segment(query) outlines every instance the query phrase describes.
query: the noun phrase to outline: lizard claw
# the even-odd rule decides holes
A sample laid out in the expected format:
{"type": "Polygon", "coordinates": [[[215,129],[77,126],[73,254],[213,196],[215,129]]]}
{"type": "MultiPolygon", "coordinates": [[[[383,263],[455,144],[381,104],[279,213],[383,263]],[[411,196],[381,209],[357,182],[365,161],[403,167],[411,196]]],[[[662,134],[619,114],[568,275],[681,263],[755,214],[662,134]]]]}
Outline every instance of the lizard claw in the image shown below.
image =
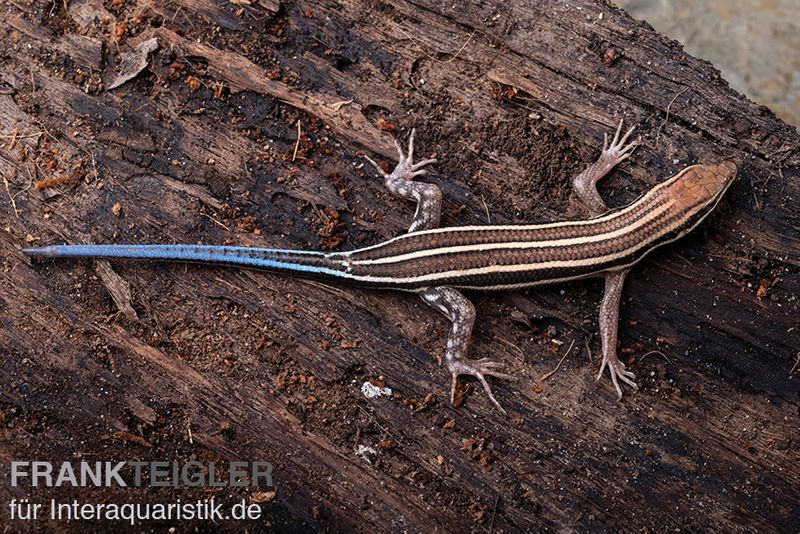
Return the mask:
{"type": "Polygon", "coordinates": [[[596,379],[597,382],[602,376],[606,366],[608,366],[612,381],[617,394],[618,400],[622,400],[623,394],[618,379],[630,386],[636,391],[638,390],[638,385],[633,381],[635,378],[635,373],[625,370],[625,364],[614,358],[612,359],[604,357],[603,361],[596,379]]]}
{"type": "Polygon", "coordinates": [[[473,361],[454,361],[450,363],[450,371],[452,376],[451,399],[451,405],[455,400],[455,394],[459,375],[469,375],[475,377],[482,385],[491,402],[505,415],[507,415],[506,411],[495,398],[487,381],[485,376],[492,376],[505,379],[516,380],[514,376],[498,371],[498,369],[505,368],[504,364],[484,358],[484,359],[473,361]]]}
{"type": "Polygon", "coordinates": [[[408,146],[408,154],[404,154],[402,147],[396,139],[392,139],[398,153],[398,163],[392,173],[388,174],[373,160],[365,155],[364,158],[377,169],[381,176],[388,180],[410,180],[417,176],[425,174],[427,172],[423,167],[438,161],[435,159],[428,159],[415,163],[413,160],[415,129],[412,129],[409,139],[408,146]]]}
{"type": "Polygon", "coordinates": [[[363,157],[378,171],[381,176],[385,177],[388,175],[387,174],[378,163],[369,157],[365,155],[363,157]]]}
{"type": "Polygon", "coordinates": [[[604,140],[601,153],[597,160],[582,172],[573,178],[572,183],[573,190],[577,195],[584,207],[593,216],[598,216],[609,209],[602,198],[598,193],[596,187],[597,183],[617,165],[630,157],[633,151],[638,144],[637,140],[629,141],[630,136],[634,133],[635,127],[630,128],[622,134],[623,123],[621,119],[609,144],[609,133],[604,133],[604,140]]]}
{"type": "MultiPolygon", "coordinates": [[[[622,130],[623,122],[620,120],[611,143],[608,142],[608,133],[604,134],[604,138],[603,149],[596,163],[590,168],[595,170],[588,176],[583,173],[577,176],[573,182],[573,186],[578,189],[586,189],[587,183],[594,187],[599,180],[609,171],[614,167],[623,161],[629,158],[638,144],[636,140],[629,142],[627,141],[635,129],[635,126],[630,127],[622,136],[622,130]]],[[[596,192],[591,195],[596,197],[596,192]]]]}
{"type": "Polygon", "coordinates": [[[628,158],[639,143],[635,140],[627,143],[628,139],[635,130],[635,126],[632,126],[620,137],[622,131],[623,121],[621,118],[610,145],[608,145],[608,135],[605,133],[603,149],[601,157],[606,163],[612,167],[628,158]]]}

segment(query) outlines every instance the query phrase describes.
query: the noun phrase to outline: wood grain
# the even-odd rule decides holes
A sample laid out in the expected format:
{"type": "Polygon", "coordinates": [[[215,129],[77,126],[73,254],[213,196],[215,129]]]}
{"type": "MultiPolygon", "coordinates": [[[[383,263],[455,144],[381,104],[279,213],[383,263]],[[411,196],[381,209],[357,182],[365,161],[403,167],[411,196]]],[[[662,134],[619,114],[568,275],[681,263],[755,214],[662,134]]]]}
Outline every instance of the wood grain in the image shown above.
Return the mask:
{"type": "MultiPolygon", "coordinates": [[[[798,294],[800,290],[800,134],[766,110],[731,90],[715,68],[616,8],[593,2],[338,2],[128,2],[119,6],[85,0],[63,3],[0,3],[7,23],[0,66],[0,381],[1,461],[76,458],[170,460],[266,460],[275,464],[276,496],[258,522],[219,524],[222,529],[429,531],[434,530],[723,530],[796,531],[800,525],[798,294]],[[254,272],[176,265],[29,262],[20,248],[59,242],[193,242],[316,249],[352,249],[405,231],[412,207],[392,197],[360,156],[394,159],[392,140],[418,127],[417,153],[440,161],[431,177],[445,191],[444,225],[552,220],[570,214],[569,178],[596,156],[603,137],[622,116],[643,138],[634,156],[600,188],[618,206],[690,163],[735,159],[741,174],[712,218],[690,236],[660,251],[633,272],[623,294],[620,350],[642,387],[618,403],[608,380],[593,382],[599,364],[596,313],[602,283],[593,281],[517,294],[473,297],[479,314],[470,356],[500,358],[521,379],[493,386],[510,417],[501,417],[472,381],[460,408],[447,405],[448,373],[437,364],[448,324],[411,295],[326,286],[254,272]],[[122,56],[154,36],[159,43],[141,74],[110,92],[102,84],[118,71],[122,56]],[[394,390],[391,398],[365,399],[359,388],[370,379],[394,390]],[[33,181],[64,175],[64,184],[35,191],[33,181]],[[556,374],[541,380],[573,346],[556,374]],[[376,452],[358,456],[360,444],[376,452]]],[[[159,502],[166,498],[155,490],[14,488],[2,486],[2,499],[72,497],[89,502],[159,502]]],[[[252,496],[251,489],[224,489],[213,494],[227,503],[252,496]]],[[[170,495],[190,501],[210,493],[183,486],[170,495]]],[[[65,531],[73,525],[41,523],[65,531]]]]}

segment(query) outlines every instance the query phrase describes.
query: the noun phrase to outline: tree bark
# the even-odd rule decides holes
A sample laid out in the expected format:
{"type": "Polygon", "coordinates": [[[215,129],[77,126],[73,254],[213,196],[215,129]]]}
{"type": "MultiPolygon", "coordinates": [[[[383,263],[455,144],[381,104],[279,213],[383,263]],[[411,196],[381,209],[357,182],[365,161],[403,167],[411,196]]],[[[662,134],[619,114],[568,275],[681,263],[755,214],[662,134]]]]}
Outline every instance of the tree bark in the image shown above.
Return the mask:
{"type": "MultiPolygon", "coordinates": [[[[82,502],[157,502],[215,497],[220,501],[261,500],[265,517],[248,522],[221,522],[217,527],[290,530],[354,527],[366,530],[687,529],[796,531],[800,525],[798,294],[800,287],[800,134],[767,110],[733,91],[712,65],[684,53],[679,45],[604,3],[468,1],[306,2],[187,0],[168,2],[79,0],[63,2],[0,2],[7,28],[0,35],[0,177],[0,315],[0,456],[20,460],[268,461],[274,464],[275,498],[260,488],[40,488],[1,486],[3,499],[78,499],[82,502]],[[618,403],[608,377],[595,384],[599,358],[596,312],[603,285],[596,280],[518,293],[472,296],[478,312],[470,356],[501,359],[520,380],[492,384],[509,417],[495,410],[474,380],[462,379],[465,401],[456,409],[448,404],[449,375],[438,363],[448,325],[444,319],[408,294],[335,287],[256,272],[183,265],[29,261],[20,248],[63,242],[194,242],[346,251],[405,232],[413,210],[389,194],[362,154],[394,164],[393,136],[403,140],[417,127],[417,155],[440,159],[429,179],[445,192],[443,225],[548,221],[571,215],[570,178],[591,161],[620,118],[636,126],[642,145],[599,189],[610,205],[621,206],[689,164],[734,159],[740,176],[710,219],[687,237],[654,253],[632,272],[623,293],[619,351],[641,388],[618,403]],[[392,389],[392,396],[366,399],[360,387],[367,381],[392,389]]],[[[77,525],[43,519],[37,525],[69,530],[77,525]]],[[[193,522],[151,522],[144,526],[191,526],[193,522]]]]}

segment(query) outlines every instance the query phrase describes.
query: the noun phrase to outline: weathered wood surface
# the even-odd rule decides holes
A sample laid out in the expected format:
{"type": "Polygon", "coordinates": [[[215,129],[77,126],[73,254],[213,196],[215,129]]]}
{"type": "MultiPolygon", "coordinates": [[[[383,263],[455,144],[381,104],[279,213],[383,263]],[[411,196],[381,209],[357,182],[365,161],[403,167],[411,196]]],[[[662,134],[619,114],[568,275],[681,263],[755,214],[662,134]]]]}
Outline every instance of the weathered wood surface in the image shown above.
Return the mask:
{"type": "MultiPolygon", "coordinates": [[[[325,2],[113,1],[17,2],[1,2],[0,107],[0,315],[1,455],[5,472],[9,459],[269,460],[275,464],[276,496],[251,528],[408,530],[643,529],[795,530],[800,526],[798,351],[800,137],[797,131],[730,89],[712,65],[685,55],[678,45],[612,7],[596,2],[325,2]],[[412,296],[339,288],[252,272],[198,267],[85,262],[31,263],[18,251],[24,246],[66,242],[194,242],[301,248],[354,248],[405,231],[411,206],[390,196],[358,155],[394,158],[389,133],[402,137],[417,126],[419,154],[440,158],[432,179],[446,192],[444,224],[548,220],[570,214],[569,177],[596,156],[599,142],[620,117],[638,126],[643,145],[600,191],[618,206],[689,163],[734,158],[741,174],[715,215],[691,236],[654,254],[633,273],[624,293],[620,347],[642,389],[617,403],[608,379],[596,384],[599,281],[474,299],[479,313],[471,355],[501,358],[521,380],[493,386],[511,416],[503,418],[477,389],[455,410],[447,404],[448,375],[437,362],[447,324],[412,296]],[[153,37],[159,44],[138,76],[110,92],[104,89],[118,74],[122,58],[153,37]],[[359,386],[367,379],[380,379],[395,392],[391,399],[365,400],[359,386]],[[377,451],[368,461],[353,452],[361,444],[377,451]],[[572,346],[558,373],[542,381],[572,346]]],[[[86,502],[152,502],[209,495],[205,490],[11,489],[4,479],[2,497],[79,498],[86,502]]],[[[225,491],[216,497],[232,501],[253,490],[225,491]]]]}

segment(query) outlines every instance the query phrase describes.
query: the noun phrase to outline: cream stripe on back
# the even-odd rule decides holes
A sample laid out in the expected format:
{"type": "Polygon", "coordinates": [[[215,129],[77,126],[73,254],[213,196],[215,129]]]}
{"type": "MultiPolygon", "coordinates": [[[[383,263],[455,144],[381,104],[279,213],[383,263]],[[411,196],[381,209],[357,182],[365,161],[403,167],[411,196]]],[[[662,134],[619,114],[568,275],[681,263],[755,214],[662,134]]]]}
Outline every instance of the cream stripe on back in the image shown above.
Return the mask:
{"type": "MultiPolygon", "coordinates": [[[[492,265],[467,269],[457,269],[408,277],[401,277],[361,275],[352,275],[349,279],[374,284],[378,283],[399,284],[434,284],[440,280],[454,279],[503,273],[529,272],[534,273],[540,270],[577,268],[589,266],[606,264],[633,254],[636,250],[646,246],[662,236],[654,233],[646,239],[638,241],[631,246],[617,253],[573,260],[562,260],[532,263],[523,263],[503,265],[492,265]]],[[[679,228],[692,217],[688,214],[672,224],[672,228],[679,228]]],[[[457,287],[459,283],[455,282],[451,284],[457,287]]]]}
{"type": "MultiPolygon", "coordinates": [[[[664,213],[670,210],[674,203],[671,198],[669,201],[653,209],[629,226],[624,226],[611,232],[568,239],[557,239],[541,241],[523,241],[488,243],[443,247],[425,250],[420,250],[398,255],[374,259],[352,261],[352,266],[378,265],[395,263],[438,255],[480,251],[489,251],[501,249],[533,249],[549,247],[572,246],[589,244],[619,237],[632,232],[660,217],[664,213]]],[[[520,229],[520,226],[510,228],[520,229]]]]}

